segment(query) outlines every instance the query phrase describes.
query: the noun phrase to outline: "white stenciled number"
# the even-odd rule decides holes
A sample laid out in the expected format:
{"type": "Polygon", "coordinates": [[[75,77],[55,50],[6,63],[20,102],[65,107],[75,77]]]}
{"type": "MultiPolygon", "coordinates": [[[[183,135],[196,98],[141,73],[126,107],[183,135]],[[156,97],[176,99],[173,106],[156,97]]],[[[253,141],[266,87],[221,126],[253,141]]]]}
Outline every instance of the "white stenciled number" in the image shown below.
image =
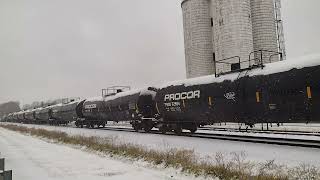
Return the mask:
{"type": "Polygon", "coordinates": [[[86,104],[85,109],[93,109],[97,107],[97,105],[95,104],[89,104],[91,105],[87,105],[86,104]]]}

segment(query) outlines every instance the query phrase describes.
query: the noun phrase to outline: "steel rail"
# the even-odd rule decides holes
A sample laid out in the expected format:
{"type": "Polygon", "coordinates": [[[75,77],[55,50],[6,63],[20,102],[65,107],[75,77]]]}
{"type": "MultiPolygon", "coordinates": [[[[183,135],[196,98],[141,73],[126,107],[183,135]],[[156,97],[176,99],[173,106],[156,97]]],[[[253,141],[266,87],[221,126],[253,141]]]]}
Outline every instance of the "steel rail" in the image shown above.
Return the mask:
{"type": "Polygon", "coordinates": [[[307,131],[283,130],[285,131],[279,130],[267,130],[249,129],[247,130],[243,129],[239,130],[238,128],[199,128],[198,130],[218,131],[231,132],[249,133],[262,134],[271,134],[288,135],[295,135],[313,136],[320,137],[320,131],[314,132],[307,131]]]}
{"type": "MultiPolygon", "coordinates": [[[[301,139],[291,138],[268,137],[257,136],[239,135],[222,134],[212,133],[194,133],[196,134],[187,133],[183,132],[180,136],[208,139],[227,140],[231,141],[246,142],[254,143],[267,144],[282,145],[299,147],[316,148],[320,149],[320,140],[301,139]]],[[[122,131],[125,132],[136,132],[135,130],[128,128],[114,127],[116,128],[110,127],[106,127],[104,128],[99,128],[102,130],[122,131]]],[[[179,135],[169,132],[166,134],[162,134],[161,132],[154,130],[153,130],[149,133],[155,134],[159,134],[171,136],[179,136],[179,135]]]]}

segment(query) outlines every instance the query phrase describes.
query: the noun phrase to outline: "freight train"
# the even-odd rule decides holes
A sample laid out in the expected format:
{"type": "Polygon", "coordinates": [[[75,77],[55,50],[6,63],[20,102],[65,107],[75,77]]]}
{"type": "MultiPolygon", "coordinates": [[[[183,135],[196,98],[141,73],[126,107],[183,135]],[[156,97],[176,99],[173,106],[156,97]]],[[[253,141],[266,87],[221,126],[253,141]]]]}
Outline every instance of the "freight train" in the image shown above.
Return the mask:
{"type": "Polygon", "coordinates": [[[244,69],[240,69],[221,75],[215,75],[167,83],[158,87],[150,87],[138,90],[123,90],[123,87],[112,87],[113,93],[104,93],[99,97],[76,101],[66,104],[62,104],[9,114],[3,120],[11,122],[36,123],[47,123],[53,125],[67,124],[73,121],[77,127],[104,127],[108,121],[120,122],[127,121],[131,123],[133,128],[137,131],[143,130],[149,132],[152,128],[156,128],[163,133],[173,131],[179,135],[183,130],[188,130],[192,133],[196,132],[198,127],[220,122],[230,122],[243,123],[249,126],[259,123],[299,123],[320,122],[320,57],[311,57],[306,59],[293,61],[283,61],[267,64],[255,64],[244,69]]]}

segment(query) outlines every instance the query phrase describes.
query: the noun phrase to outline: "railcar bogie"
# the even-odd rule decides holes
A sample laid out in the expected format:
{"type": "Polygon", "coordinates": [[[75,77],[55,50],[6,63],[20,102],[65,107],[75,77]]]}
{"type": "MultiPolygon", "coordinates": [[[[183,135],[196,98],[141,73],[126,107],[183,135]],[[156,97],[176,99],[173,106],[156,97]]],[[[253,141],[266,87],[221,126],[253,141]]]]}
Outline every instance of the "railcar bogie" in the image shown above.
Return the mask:
{"type": "Polygon", "coordinates": [[[131,124],[133,129],[138,132],[141,130],[145,131],[146,132],[150,132],[155,126],[155,124],[154,119],[150,118],[146,118],[148,119],[135,120],[131,120],[130,123],[131,124]]]}
{"type": "Polygon", "coordinates": [[[107,122],[108,121],[92,120],[77,120],[75,123],[76,127],[81,128],[85,127],[88,128],[102,128],[106,126],[107,122]]]}

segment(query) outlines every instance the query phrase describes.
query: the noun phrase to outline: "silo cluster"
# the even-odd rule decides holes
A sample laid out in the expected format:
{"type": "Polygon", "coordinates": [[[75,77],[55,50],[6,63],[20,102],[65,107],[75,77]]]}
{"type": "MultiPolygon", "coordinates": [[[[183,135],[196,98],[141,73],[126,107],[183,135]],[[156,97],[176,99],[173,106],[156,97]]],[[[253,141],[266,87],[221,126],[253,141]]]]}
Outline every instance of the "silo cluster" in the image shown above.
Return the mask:
{"type": "Polygon", "coordinates": [[[187,78],[190,78],[213,74],[227,71],[231,71],[232,68],[246,68],[251,64],[260,62],[262,58],[263,63],[273,62],[280,60],[279,56],[270,56],[279,51],[276,22],[277,23],[275,12],[275,0],[183,0],[182,4],[184,31],[187,78]],[[261,49],[265,51],[261,55],[261,49]],[[235,65],[239,67],[231,67],[235,65]],[[249,65],[249,58],[251,61],[249,65]]]}

